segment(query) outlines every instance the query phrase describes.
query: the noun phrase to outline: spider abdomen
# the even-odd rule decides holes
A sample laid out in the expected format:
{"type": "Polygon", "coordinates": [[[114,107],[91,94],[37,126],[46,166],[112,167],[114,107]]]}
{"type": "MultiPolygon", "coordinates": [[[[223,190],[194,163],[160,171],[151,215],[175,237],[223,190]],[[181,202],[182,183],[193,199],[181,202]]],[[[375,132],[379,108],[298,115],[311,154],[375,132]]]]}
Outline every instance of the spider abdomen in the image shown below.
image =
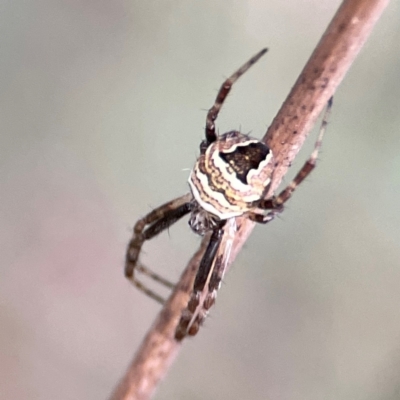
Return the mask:
{"type": "Polygon", "coordinates": [[[188,180],[194,197],[201,207],[222,220],[238,216],[252,209],[254,202],[261,199],[270,180],[273,167],[273,156],[271,150],[263,143],[256,139],[252,138],[237,131],[232,131],[222,135],[208,147],[204,154],[199,157],[188,180]]]}

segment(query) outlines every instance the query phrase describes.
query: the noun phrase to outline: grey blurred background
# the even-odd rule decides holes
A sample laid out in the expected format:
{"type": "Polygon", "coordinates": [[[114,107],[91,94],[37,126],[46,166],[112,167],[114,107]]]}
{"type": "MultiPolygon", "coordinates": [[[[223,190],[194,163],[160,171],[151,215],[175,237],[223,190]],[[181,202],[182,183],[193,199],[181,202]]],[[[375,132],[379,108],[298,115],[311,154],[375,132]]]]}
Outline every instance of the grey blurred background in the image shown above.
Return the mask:
{"type": "MultiPolygon", "coordinates": [[[[237,128],[261,138],[337,8],[339,1],[163,1],[2,1],[0,9],[1,82],[0,237],[0,399],[105,399],[120,377],[160,307],[133,288],[123,277],[124,252],[135,220],[159,204],[186,192],[188,171],[194,163],[203,134],[206,109],[210,107],[222,80],[265,45],[271,51],[236,85],[217,123],[221,132],[237,128]]],[[[400,135],[400,6],[393,0],[338,91],[318,167],[296,193],[283,216],[266,227],[257,227],[226,279],[208,321],[195,339],[187,341],[178,359],[158,391],[155,399],[400,399],[400,135]]],[[[143,260],[161,273],[175,280],[200,242],[184,221],[146,246],[143,260]]],[[[289,178],[300,168],[313,146],[316,128],[293,166],[289,178]]]]}

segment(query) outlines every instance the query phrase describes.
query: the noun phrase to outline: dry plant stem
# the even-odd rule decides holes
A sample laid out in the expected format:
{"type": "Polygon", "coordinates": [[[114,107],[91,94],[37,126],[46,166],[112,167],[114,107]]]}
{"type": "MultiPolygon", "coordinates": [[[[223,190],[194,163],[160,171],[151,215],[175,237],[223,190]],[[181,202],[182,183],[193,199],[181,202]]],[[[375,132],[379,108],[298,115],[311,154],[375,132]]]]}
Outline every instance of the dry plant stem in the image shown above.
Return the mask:
{"type": "MultiPolygon", "coordinates": [[[[291,91],[271,125],[263,139],[272,149],[278,163],[269,194],[274,193],[302,145],[306,137],[328,100],[332,96],[388,3],[388,0],[344,0],[291,91]]],[[[164,376],[180,348],[180,344],[174,340],[175,329],[182,310],[186,305],[194,279],[206,243],[203,239],[201,247],[189,263],[172,295],[161,311],[145,338],[127,372],[112,395],[111,400],[145,400],[151,397],[158,383],[164,376]]],[[[229,263],[233,261],[253,229],[254,224],[245,218],[237,218],[238,230],[229,263]]]]}

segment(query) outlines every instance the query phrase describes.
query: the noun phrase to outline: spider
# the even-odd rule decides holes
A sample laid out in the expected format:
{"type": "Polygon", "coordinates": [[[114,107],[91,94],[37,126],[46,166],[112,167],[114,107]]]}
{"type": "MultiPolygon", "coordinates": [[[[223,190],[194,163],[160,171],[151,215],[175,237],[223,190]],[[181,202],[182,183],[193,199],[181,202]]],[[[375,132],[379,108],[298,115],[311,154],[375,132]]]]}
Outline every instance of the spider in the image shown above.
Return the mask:
{"type": "Polygon", "coordinates": [[[332,100],[329,101],[317,140],[312,154],[289,185],[276,196],[266,197],[276,165],[272,151],[265,143],[235,130],[220,135],[216,133],[215,122],[222,106],[234,83],[267,52],[266,47],[251,58],[222,84],[213,105],[209,110],[206,117],[205,138],[200,145],[200,154],[189,177],[190,192],[158,207],[136,222],[126,253],[125,275],[137,288],[162,304],[164,299],[141,283],[133,272],[140,272],[170,289],[175,285],[139,263],[139,256],[144,242],[151,239],[172,225],[184,216],[190,214],[189,225],[196,234],[209,237],[208,245],[200,262],[187,308],[183,311],[175,333],[175,338],[180,341],[187,335],[195,335],[215,300],[229,257],[230,250],[236,229],[235,217],[244,216],[255,222],[265,224],[283,211],[284,205],[296,188],[308,175],[314,169],[325,129],[332,100]]]}

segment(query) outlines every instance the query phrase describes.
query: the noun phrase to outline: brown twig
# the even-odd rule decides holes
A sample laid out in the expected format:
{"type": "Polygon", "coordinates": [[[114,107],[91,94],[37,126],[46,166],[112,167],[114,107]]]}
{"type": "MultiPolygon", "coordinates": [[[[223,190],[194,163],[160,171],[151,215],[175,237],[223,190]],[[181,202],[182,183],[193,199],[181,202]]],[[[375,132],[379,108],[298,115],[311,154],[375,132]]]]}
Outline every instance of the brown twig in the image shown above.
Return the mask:
{"type": "MultiPolygon", "coordinates": [[[[344,0],[282,106],[263,139],[271,147],[278,163],[270,190],[270,195],[276,190],[291,163],[300,149],[304,141],[326,103],[336,90],[387,4],[389,0],[344,0]]],[[[181,346],[174,338],[175,329],[181,313],[187,303],[199,262],[205,249],[206,237],[199,250],[190,261],[172,294],[144,339],[125,375],[110,398],[112,400],[148,400],[154,392],[159,382],[165,375],[181,346]]],[[[250,234],[254,224],[244,218],[238,218],[238,230],[229,263],[233,261],[250,234]]]]}

